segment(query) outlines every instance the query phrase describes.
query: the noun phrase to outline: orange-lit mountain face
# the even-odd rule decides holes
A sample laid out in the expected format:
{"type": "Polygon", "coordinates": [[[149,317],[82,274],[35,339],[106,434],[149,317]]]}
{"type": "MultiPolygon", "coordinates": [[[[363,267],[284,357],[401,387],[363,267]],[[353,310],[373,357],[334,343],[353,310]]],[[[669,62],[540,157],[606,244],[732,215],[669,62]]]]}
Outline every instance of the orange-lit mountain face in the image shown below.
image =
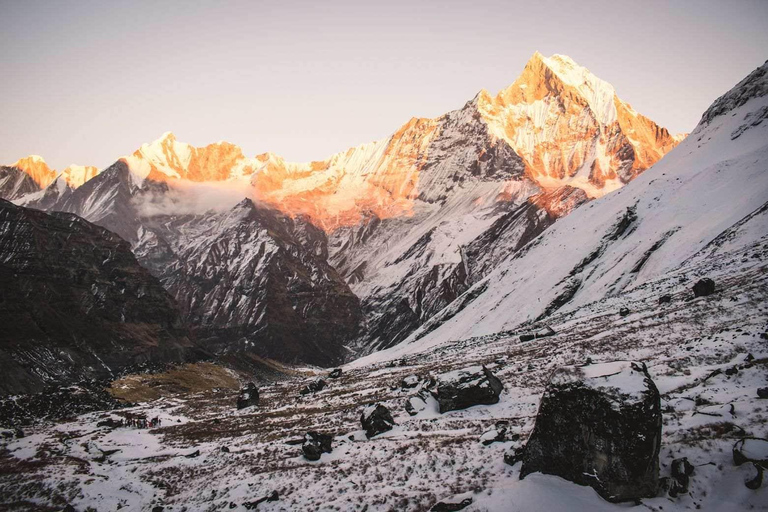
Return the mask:
{"type": "Polygon", "coordinates": [[[22,170],[26,173],[42,188],[46,187],[56,178],[56,172],[48,167],[48,165],[42,157],[36,155],[32,155],[20,159],[11,166],[22,170]]]}
{"type": "MultiPolygon", "coordinates": [[[[599,197],[621,186],[655,163],[681,140],[635,111],[617,96],[612,86],[596,77],[567,57],[559,55],[546,58],[536,52],[514,84],[493,97],[484,89],[461,111],[487,125],[488,148],[503,143],[521,157],[525,165],[524,178],[544,192],[566,186],[583,190],[589,198],[599,197]]],[[[436,177],[424,174],[424,165],[439,150],[432,143],[452,127],[450,114],[436,119],[412,119],[387,139],[355,147],[324,160],[307,163],[291,163],[269,152],[249,159],[238,146],[225,142],[196,147],[177,141],[172,132],[122,158],[135,174],[158,181],[189,180],[195,182],[246,180],[252,185],[252,197],[270,204],[291,215],[305,215],[329,232],[343,226],[350,226],[370,217],[387,218],[411,215],[416,198],[431,196],[436,177]]],[[[40,157],[28,157],[14,164],[29,174],[43,188],[57,176],[40,157]]],[[[68,184],[74,189],[97,174],[94,168],[72,166],[63,173],[68,184]]],[[[510,183],[500,182],[493,201],[509,200],[510,183]]],[[[481,151],[466,158],[466,165],[477,167],[487,156],[481,151]]],[[[550,211],[569,211],[559,205],[551,205],[550,211]]]]}

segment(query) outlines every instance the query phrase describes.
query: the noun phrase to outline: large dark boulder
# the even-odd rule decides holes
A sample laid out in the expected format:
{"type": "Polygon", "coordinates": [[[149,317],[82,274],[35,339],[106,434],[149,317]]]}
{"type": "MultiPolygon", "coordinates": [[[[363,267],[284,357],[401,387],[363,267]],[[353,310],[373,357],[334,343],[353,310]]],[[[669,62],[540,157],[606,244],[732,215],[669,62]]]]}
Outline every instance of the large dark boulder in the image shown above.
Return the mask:
{"type": "Polygon", "coordinates": [[[383,404],[373,404],[365,407],[361,414],[361,424],[366,433],[367,438],[371,438],[381,433],[391,430],[395,424],[394,420],[389,410],[383,404]]]}
{"type": "Polygon", "coordinates": [[[237,409],[241,409],[253,406],[257,406],[259,402],[259,393],[258,389],[254,383],[250,382],[243,388],[241,390],[238,396],[237,403],[237,409]]]}
{"type": "Polygon", "coordinates": [[[315,432],[309,432],[305,435],[301,450],[306,458],[311,461],[318,461],[323,453],[331,453],[332,447],[333,436],[328,434],[323,434],[315,432]]]}
{"type": "Polygon", "coordinates": [[[554,373],[541,401],[534,429],[522,454],[521,478],[534,472],[556,475],[581,485],[591,486],[606,500],[614,502],[626,501],[655,496],[659,486],[659,455],[662,419],[659,393],[644,364],[621,361],[578,367],[562,367],[554,373]]]}
{"type": "Polygon", "coordinates": [[[737,441],[734,445],[732,450],[733,460],[737,466],[748,462],[752,462],[768,468],[768,439],[750,437],[746,437],[737,441]]]}
{"type": "Polygon", "coordinates": [[[302,395],[313,394],[318,392],[325,388],[327,384],[322,378],[317,378],[301,389],[300,394],[302,395]]]}
{"type": "Polygon", "coordinates": [[[457,512],[466,508],[472,504],[472,498],[466,498],[459,502],[443,501],[439,502],[433,506],[430,510],[430,512],[457,512]]]}
{"type": "Polygon", "coordinates": [[[440,412],[463,409],[476,405],[486,404],[484,405],[494,404],[499,401],[499,396],[503,388],[502,382],[484,366],[478,366],[458,370],[438,376],[436,397],[438,401],[440,412]]]}
{"type": "Polygon", "coordinates": [[[715,283],[712,279],[708,278],[703,278],[694,284],[693,288],[693,292],[695,297],[707,296],[715,293],[715,283]]]}

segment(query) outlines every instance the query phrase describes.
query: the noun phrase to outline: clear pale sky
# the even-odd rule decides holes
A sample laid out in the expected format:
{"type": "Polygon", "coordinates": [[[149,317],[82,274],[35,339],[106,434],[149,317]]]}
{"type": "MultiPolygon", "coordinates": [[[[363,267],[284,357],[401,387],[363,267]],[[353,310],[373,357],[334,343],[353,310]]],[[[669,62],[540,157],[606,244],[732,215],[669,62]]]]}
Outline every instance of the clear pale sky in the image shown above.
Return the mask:
{"type": "Polygon", "coordinates": [[[486,0],[482,2],[425,1],[267,2],[137,2],[0,0],[0,163],[10,163],[27,154],[40,154],[59,171],[71,163],[104,167],[166,131],[173,131],[178,139],[198,146],[225,139],[241,146],[248,156],[271,150],[294,161],[318,160],[357,144],[386,137],[413,116],[434,117],[463,105],[483,87],[494,93],[512,83],[534,51],[566,54],[615,86],[619,96],[641,112],[674,132],[691,130],[712,101],[768,58],[768,1],[594,1],[564,2],[486,0]]]}

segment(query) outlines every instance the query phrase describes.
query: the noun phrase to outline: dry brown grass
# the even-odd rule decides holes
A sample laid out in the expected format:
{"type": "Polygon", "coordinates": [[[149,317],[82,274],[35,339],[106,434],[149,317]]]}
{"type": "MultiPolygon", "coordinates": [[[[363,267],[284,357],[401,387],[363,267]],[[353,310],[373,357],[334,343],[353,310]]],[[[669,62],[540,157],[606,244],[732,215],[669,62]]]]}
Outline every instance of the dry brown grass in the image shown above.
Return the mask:
{"type": "Polygon", "coordinates": [[[197,393],[217,388],[235,390],[240,389],[240,382],[234,374],[222,366],[210,363],[195,363],[180,366],[166,372],[154,374],[143,374],[129,375],[113,382],[108,390],[114,397],[134,403],[145,402],[164,397],[184,394],[197,393]]]}

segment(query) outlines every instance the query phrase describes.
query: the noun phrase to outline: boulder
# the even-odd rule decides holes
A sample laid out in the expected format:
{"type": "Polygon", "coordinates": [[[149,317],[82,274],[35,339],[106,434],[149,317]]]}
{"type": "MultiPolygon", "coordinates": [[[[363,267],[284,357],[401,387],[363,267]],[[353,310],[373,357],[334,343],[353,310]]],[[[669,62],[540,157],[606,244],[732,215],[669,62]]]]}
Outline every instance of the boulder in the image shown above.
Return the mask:
{"type": "Polygon", "coordinates": [[[746,437],[737,441],[733,447],[732,452],[734,464],[738,466],[747,462],[752,462],[768,468],[768,440],[762,438],[746,437]]]}
{"type": "Polygon", "coordinates": [[[430,510],[432,512],[454,512],[462,510],[466,508],[472,504],[472,498],[466,498],[459,502],[445,502],[441,501],[434,505],[430,510]]]}
{"type": "Polygon", "coordinates": [[[395,424],[394,420],[389,410],[384,405],[376,403],[365,407],[361,414],[361,420],[362,426],[366,433],[367,438],[371,438],[381,433],[391,430],[395,424]]]}
{"type": "Polygon", "coordinates": [[[329,378],[335,379],[340,377],[342,374],[342,369],[338,368],[333,370],[329,373],[329,378]]]}
{"type": "Polygon", "coordinates": [[[245,387],[241,389],[237,399],[237,409],[241,409],[253,406],[257,406],[259,402],[259,393],[258,389],[254,383],[250,381],[245,387]]]}
{"type": "Polygon", "coordinates": [[[401,389],[411,389],[416,387],[419,385],[420,381],[419,377],[416,375],[409,375],[401,380],[401,389]]]}
{"type": "Polygon", "coordinates": [[[408,398],[405,403],[405,410],[410,416],[414,416],[427,408],[426,400],[420,395],[416,395],[408,398]]]}
{"type": "Polygon", "coordinates": [[[667,294],[665,294],[660,297],[658,301],[659,304],[671,303],[672,299],[671,295],[667,294]]]}
{"type": "Polygon", "coordinates": [[[758,388],[757,391],[757,396],[762,399],[768,399],[768,387],[764,388],[758,388]]]}
{"type": "Polygon", "coordinates": [[[695,297],[707,296],[715,293],[715,283],[712,279],[708,278],[702,278],[694,284],[693,288],[693,292],[695,297]]]}
{"type": "Polygon", "coordinates": [[[331,453],[332,447],[333,435],[323,434],[315,432],[308,432],[305,436],[302,446],[302,450],[305,458],[311,461],[318,461],[321,457],[322,453],[331,453]]]}
{"type": "Polygon", "coordinates": [[[502,442],[507,440],[507,434],[509,425],[507,421],[498,421],[495,426],[486,431],[481,435],[480,440],[483,445],[487,446],[495,442],[502,442]]]}
{"type": "Polygon", "coordinates": [[[605,499],[612,502],[626,501],[655,496],[659,486],[659,454],[662,420],[659,393],[649,374],[645,365],[626,361],[618,361],[581,367],[573,366],[559,368],[553,375],[543,396],[534,427],[522,455],[521,479],[534,472],[556,475],[578,484],[591,486],[605,499]]]}
{"type": "Polygon", "coordinates": [[[326,382],[321,378],[317,378],[302,389],[300,392],[301,395],[306,395],[312,393],[312,394],[320,391],[326,387],[326,382]]]}
{"type": "Polygon", "coordinates": [[[502,382],[484,366],[476,366],[450,372],[438,376],[436,397],[438,401],[440,412],[444,413],[448,411],[463,409],[476,405],[483,405],[496,404],[499,400],[499,396],[503,388],[502,382]]]}
{"type": "Polygon", "coordinates": [[[629,315],[630,313],[630,312],[629,308],[625,307],[621,307],[623,308],[620,308],[619,313],[621,317],[625,317],[629,315]]]}

